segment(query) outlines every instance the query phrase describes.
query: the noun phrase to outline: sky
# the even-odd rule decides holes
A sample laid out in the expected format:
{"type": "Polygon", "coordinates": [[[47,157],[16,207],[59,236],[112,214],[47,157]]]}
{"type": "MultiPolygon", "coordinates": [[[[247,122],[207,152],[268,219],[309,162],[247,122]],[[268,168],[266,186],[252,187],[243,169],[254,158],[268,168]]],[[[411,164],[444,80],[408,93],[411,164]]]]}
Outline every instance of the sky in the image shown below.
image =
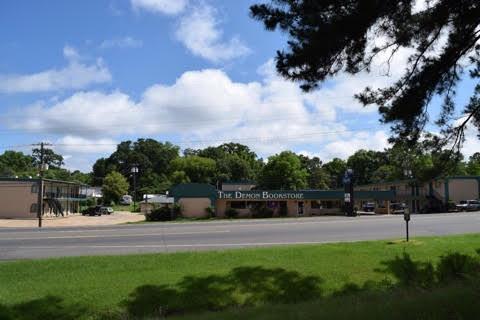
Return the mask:
{"type": "MultiPolygon", "coordinates": [[[[376,107],[363,107],[352,97],[366,86],[381,87],[390,84],[402,74],[409,51],[401,49],[395,57],[387,74],[386,55],[377,57],[371,72],[353,76],[341,74],[323,84],[320,89],[305,95],[296,84],[282,79],[275,73],[274,60],[276,51],[286,47],[286,34],[264,30],[263,25],[248,16],[249,6],[263,0],[141,0],[51,1],[3,0],[0,5],[0,153],[6,150],[30,151],[30,145],[42,141],[52,143],[55,151],[63,155],[68,169],[89,172],[96,159],[110,155],[121,141],[148,138],[171,142],[183,148],[200,148],[232,141],[248,145],[263,159],[287,149],[327,161],[335,157],[345,158],[360,149],[382,150],[388,146],[389,126],[381,125],[376,107]]],[[[472,80],[464,80],[459,86],[457,99],[461,104],[467,101],[474,87],[472,80]]],[[[480,149],[474,130],[470,128],[463,152],[467,156],[480,149]]],[[[430,108],[432,116],[438,113],[440,100],[434,99],[430,108]]]]}

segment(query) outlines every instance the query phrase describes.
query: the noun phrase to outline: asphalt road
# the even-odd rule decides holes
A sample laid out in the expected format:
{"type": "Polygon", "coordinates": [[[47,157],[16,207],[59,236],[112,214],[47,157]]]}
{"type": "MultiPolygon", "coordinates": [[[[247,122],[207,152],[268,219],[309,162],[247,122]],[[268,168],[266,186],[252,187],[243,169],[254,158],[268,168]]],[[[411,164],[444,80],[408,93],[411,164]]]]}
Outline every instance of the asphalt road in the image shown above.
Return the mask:
{"type": "MultiPolygon", "coordinates": [[[[0,260],[89,255],[122,254],[206,250],[216,250],[230,248],[351,241],[383,239],[397,239],[405,236],[405,224],[402,216],[362,216],[360,217],[324,217],[256,220],[242,220],[188,223],[157,223],[113,226],[30,229],[0,229],[0,260]]],[[[470,213],[459,213],[420,215],[413,215],[410,224],[411,237],[420,236],[432,236],[467,233],[480,233],[480,211],[470,213]]]]}

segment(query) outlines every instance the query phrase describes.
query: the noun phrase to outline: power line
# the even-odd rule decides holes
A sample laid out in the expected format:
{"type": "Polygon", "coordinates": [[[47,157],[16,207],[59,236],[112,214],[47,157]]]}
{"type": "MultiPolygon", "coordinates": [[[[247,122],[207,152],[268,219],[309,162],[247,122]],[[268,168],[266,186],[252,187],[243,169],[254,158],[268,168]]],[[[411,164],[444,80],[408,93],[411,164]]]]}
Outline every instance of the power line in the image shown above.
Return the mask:
{"type": "MultiPolygon", "coordinates": [[[[252,141],[263,142],[279,140],[291,140],[300,139],[312,136],[317,136],[337,134],[362,131],[374,129],[379,127],[378,126],[374,127],[368,127],[353,129],[333,131],[324,131],[307,133],[299,135],[289,136],[270,136],[242,138],[232,138],[210,139],[176,140],[178,141],[172,140],[167,142],[179,145],[188,145],[194,143],[202,144],[201,143],[223,142],[252,141]]],[[[115,146],[119,143],[80,143],[76,144],[72,143],[51,143],[50,146],[65,147],[78,147],[101,146],[115,146]]],[[[0,148],[5,149],[14,149],[34,146],[34,144],[25,144],[21,145],[12,145],[0,146],[0,148]]]]}
{"type": "MultiPolygon", "coordinates": [[[[48,131],[88,132],[97,131],[102,131],[103,128],[127,128],[127,129],[156,128],[161,129],[162,126],[174,125],[178,127],[188,127],[201,125],[202,128],[214,127],[218,127],[218,122],[235,122],[240,121],[244,124],[261,123],[267,121],[289,120],[303,118],[310,120],[325,115],[321,112],[316,112],[314,113],[308,113],[304,114],[298,113],[284,114],[280,117],[267,117],[251,119],[245,119],[245,117],[238,117],[218,119],[199,119],[195,120],[163,121],[152,123],[139,123],[126,125],[102,123],[98,126],[94,127],[86,125],[78,126],[68,126],[68,130],[61,130],[57,127],[49,126],[34,128],[17,128],[1,129],[0,134],[9,134],[13,132],[32,133],[48,131]],[[202,125],[210,123],[214,124],[210,126],[202,125]]],[[[359,120],[359,115],[354,117],[342,117],[342,120],[359,120]]],[[[53,132],[47,134],[57,134],[60,132],[53,132]]]]}

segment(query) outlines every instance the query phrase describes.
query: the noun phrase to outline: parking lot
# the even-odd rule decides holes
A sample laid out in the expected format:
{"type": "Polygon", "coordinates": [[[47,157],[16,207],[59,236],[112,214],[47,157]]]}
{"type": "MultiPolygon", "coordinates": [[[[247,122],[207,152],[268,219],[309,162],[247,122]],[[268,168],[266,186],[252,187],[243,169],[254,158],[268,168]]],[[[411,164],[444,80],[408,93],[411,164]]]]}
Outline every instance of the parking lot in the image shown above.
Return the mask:
{"type": "MultiPolygon", "coordinates": [[[[43,219],[42,223],[44,227],[65,227],[88,226],[111,225],[121,224],[131,222],[144,221],[144,215],[127,212],[115,212],[114,214],[110,215],[93,216],[71,215],[66,217],[46,218],[43,219]]],[[[22,227],[34,227],[38,226],[38,220],[32,219],[0,219],[0,228],[5,227],[17,228],[22,227]]]]}

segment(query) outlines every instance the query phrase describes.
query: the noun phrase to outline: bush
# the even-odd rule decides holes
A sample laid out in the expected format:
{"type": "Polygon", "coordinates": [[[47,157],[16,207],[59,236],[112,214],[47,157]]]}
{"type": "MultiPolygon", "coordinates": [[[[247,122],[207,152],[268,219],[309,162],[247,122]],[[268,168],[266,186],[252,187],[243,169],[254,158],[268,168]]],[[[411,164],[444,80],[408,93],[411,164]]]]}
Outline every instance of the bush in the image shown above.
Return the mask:
{"type": "Polygon", "coordinates": [[[225,216],[229,218],[236,218],[238,215],[238,211],[232,208],[227,208],[225,212],[225,216]]]}
{"type": "Polygon", "coordinates": [[[172,211],[173,209],[173,213],[175,217],[175,218],[180,217],[182,214],[182,208],[180,204],[176,203],[174,203],[173,207],[172,211]]]}
{"type": "Polygon", "coordinates": [[[458,279],[464,279],[470,276],[474,276],[480,274],[480,263],[478,260],[471,256],[459,253],[452,253],[445,256],[442,256],[437,266],[437,277],[440,282],[445,282],[458,279]]]}
{"type": "Polygon", "coordinates": [[[153,209],[151,212],[145,215],[146,219],[146,221],[167,221],[174,220],[176,217],[173,209],[166,207],[161,207],[159,208],[153,209]]]}
{"type": "Polygon", "coordinates": [[[215,216],[215,208],[212,206],[208,206],[210,207],[205,208],[205,211],[207,215],[207,218],[210,218],[215,216]]]}

